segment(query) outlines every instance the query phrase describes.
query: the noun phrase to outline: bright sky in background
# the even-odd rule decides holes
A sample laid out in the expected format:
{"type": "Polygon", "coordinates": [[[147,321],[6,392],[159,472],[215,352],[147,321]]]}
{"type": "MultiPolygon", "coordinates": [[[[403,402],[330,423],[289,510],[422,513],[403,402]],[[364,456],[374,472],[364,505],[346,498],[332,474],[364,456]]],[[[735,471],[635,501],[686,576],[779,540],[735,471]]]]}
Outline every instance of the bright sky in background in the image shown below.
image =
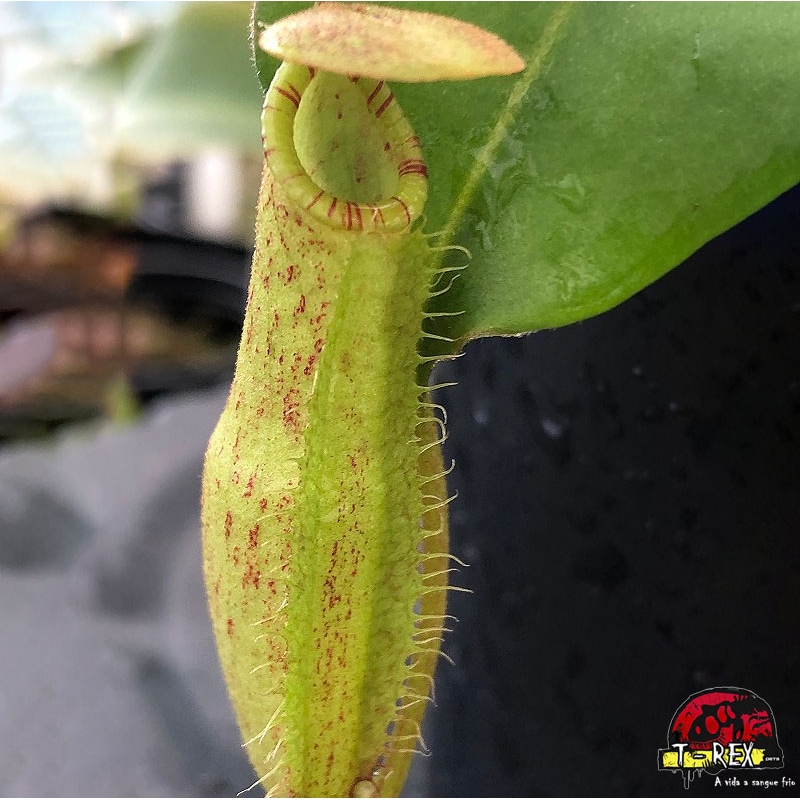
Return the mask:
{"type": "Polygon", "coordinates": [[[164,2],[0,2],[0,173],[0,200],[31,199],[46,191],[49,182],[57,192],[62,181],[68,186],[86,176],[86,171],[97,168],[97,142],[87,135],[91,120],[85,115],[102,113],[102,109],[92,109],[76,102],[74,80],[80,69],[101,55],[135,39],[139,33],[166,20],[176,12],[179,4],[164,2]]]}

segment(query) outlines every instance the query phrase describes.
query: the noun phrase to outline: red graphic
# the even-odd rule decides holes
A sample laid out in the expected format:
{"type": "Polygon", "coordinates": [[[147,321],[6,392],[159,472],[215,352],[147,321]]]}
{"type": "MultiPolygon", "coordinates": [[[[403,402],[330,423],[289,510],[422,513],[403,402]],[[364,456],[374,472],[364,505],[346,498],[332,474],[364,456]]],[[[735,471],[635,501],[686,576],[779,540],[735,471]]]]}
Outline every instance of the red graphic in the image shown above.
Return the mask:
{"type": "Polygon", "coordinates": [[[692,750],[710,750],[713,742],[718,742],[724,746],[733,741],[750,742],[762,737],[774,739],[774,728],[771,711],[762,699],[750,693],[716,689],[703,692],[690,698],[674,717],[670,731],[670,742],[687,742],[692,750]]]}
{"type": "Polygon", "coordinates": [[[694,694],[680,707],[673,717],[668,732],[668,749],[659,751],[659,769],[677,770],[683,773],[687,789],[692,779],[704,771],[714,774],[724,769],[748,768],[752,769],[783,768],[783,753],[778,743],[775,719],[770,706],[760,697],[749,690],[731,687],[717,687],[694,694]]]}

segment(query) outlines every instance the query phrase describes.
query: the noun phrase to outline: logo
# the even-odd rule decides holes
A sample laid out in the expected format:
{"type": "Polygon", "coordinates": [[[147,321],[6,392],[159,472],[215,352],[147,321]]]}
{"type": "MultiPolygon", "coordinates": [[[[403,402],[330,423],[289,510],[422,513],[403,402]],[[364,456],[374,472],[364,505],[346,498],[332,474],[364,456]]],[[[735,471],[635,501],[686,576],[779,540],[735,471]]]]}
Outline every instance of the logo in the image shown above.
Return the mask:
{"type": "Polygon", "coordinates": [[[677,771],[682,774],[686,790],[693,779],[703,773],[718,774],[723,770],[784,768],[783,753],[779,745],[774,714],[766,701],[749,690],[731,687],[718,687],[692,694],[674,715],[668,729],[668,747],[658,751],[658,770],[677,771]]]}

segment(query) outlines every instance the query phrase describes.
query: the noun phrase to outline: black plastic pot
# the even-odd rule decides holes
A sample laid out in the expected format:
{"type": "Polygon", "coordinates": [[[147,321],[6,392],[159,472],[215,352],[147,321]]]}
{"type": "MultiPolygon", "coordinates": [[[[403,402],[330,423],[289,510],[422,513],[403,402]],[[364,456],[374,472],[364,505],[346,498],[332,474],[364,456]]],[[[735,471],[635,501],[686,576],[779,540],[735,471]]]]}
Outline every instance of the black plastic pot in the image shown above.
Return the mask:
{"type": "MultiPolygon", "coordinates": [[[[438,704],[427,719],[427,740],[434,754],[426,763],[427,792],[444,796],[687,795],[680,775],[657,770],[657,749],[666,747],[671,717],[688,696],[705,688],[731,685],[751,689],[771,704],[786,762],[784,770],[742,770],[738,779],[800,779],[800,694],[797,689],[800,543],[800,253],[800,189],[796,189],[705,247],[677,270],[615,310],[583,324],[523,338],[474,342],[464,358],[440,368],[436,379],[460,381],[439,396],[451,416],[447,455],[457,460],[451,483],[460,493],[452,507],[452,551],[473,565],[456,579],[475,593],[453,595],[450,611],[461,619],[445,647],[457,665],[441,664],[436,683],[438,704]]],[[[765,790],[723,784],[734,772],[726,770],[720,787],[707,773],[692,783],[688,794],[766,794],[765,790]]]]}

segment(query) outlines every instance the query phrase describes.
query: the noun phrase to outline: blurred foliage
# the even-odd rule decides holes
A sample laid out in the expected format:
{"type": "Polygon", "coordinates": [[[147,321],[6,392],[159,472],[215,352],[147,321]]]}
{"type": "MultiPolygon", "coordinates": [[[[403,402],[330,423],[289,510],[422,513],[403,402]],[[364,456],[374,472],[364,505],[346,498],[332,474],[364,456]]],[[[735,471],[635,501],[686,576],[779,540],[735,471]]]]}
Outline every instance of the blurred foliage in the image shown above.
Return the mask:
{"type": "Polygon", "coordinates": [[[141,399],[227,380],[232,368],[246,285],[249,240],[258,179],[252,167],[261,161],[259,120],[261,97],[248,42],[250,3],[37,2],[0,4],[0,438],[43,433],[62,421],[105,413],[120,421],[131,417],[141,399]],[[192,217],[193,203],[216,204],[215,213],[225,221],[225,202],[239,205],[226,214],[231,228],[206,231],[192,217]],[[212,158],[214,170],[198,182],[198,169],[212,158]]]}
{"type": "Polygon", "coordinates": [[[260,155],[259,115],[261,99],[248,45],[249,3],[60,3],[0,3],[0,55],[3,77],[0,92],[0,203],[28,203],[57,198],[62,201],[77,199],[83,203],[110,204],[118,192],[115,181],[124,171],[120,165],[155,163],[171,159],[187,159],[209,146],[223,146],[246,156],[260,155]]]}

